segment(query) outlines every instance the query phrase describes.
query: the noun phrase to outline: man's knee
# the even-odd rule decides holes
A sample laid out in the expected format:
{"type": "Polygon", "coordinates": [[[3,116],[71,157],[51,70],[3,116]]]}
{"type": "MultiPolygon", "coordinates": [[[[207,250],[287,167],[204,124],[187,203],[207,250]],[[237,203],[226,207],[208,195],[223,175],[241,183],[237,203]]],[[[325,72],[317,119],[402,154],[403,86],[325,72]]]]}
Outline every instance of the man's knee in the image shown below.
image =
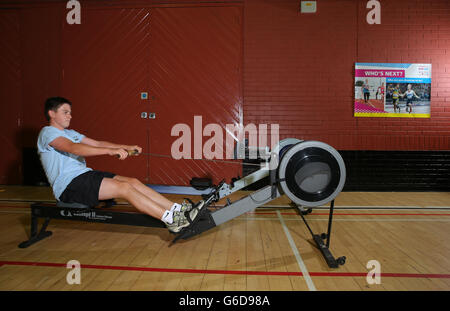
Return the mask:
{"type": "Polygon", "coordinates": [[[119,190],[120,194],[122,197],[126,197],[130,195],[134,188],[130,183],[126,182],[120,182],[119,186],[119,190]]]}
{"type": "Polygon", "coordinates": [[[112,191],[114,196],[120,197],[121,198],[125,198],[129,196],[133,188],[129,183],[121,181],[114,181],[111,185],[110,191],[112,191]]]}
{"type": "Polygon", "coordinates": [[[121,182],[130,184],[131,185],[136,186],[142,183],[137,179],[137,178],[121,176],[116,176],[118,177],[113,178],[121,182]]]}
{"type": "Polygon", "coordinates": [[[108,178],[104,178],[101,184],[99,192],[99,198],[101,199],[120,198],[124,198],[128,196],[131,192],[133,187],[129,184],[125,182],[113,179],[108,178]]]}
{"type": "Polygon", "coordinates": [[[140,185],[142,183],[136,178],[130,178],[130,184],[134,186],[140,185]]]}

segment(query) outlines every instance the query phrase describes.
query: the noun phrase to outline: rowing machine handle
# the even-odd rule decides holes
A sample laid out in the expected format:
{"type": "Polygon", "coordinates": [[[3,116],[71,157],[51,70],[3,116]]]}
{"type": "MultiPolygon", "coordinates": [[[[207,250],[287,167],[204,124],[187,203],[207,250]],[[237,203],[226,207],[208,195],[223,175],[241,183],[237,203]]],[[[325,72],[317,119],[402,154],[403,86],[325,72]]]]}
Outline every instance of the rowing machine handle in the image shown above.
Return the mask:
{"type": "MultiPolygon", "coordinates": [[[[127,150],[129,156],[138,156],[140,154],[138,150],[136,149],[132,150],[127,150]]],[[[120,158],[120,155],[116,155],[117,158],[120,158]]]]}

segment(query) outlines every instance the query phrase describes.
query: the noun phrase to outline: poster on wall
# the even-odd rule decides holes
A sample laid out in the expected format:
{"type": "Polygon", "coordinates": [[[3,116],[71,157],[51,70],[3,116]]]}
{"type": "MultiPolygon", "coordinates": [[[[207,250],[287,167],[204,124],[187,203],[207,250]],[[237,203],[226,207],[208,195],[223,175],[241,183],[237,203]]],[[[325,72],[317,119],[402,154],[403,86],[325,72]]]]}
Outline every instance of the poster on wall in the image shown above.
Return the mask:
{"type": "Polygon", "coordinates": [[[359,117],[395,117],[426,118],[430,118],[431,86],[431,64],[377,63],[355,63],[355,99],[354,116],[359,117]]]}

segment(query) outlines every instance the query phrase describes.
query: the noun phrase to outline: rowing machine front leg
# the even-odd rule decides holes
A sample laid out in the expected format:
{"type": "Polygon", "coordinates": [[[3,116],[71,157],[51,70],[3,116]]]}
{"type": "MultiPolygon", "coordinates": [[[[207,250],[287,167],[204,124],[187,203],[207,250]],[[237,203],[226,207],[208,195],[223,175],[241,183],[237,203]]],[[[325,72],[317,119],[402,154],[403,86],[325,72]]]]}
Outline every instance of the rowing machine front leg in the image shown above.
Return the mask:
{"type": "Polygon", "coordinates": [[[40,231],[38,233],[38,217],[32,214],[31,219],[31,234],[29,240],[23,242],[18,245],[19,248],[26,248],[52,235],[52,231],[46,231],[48,225],[50,221],[49,217],[45,218],[45,220],[40,231]]]}

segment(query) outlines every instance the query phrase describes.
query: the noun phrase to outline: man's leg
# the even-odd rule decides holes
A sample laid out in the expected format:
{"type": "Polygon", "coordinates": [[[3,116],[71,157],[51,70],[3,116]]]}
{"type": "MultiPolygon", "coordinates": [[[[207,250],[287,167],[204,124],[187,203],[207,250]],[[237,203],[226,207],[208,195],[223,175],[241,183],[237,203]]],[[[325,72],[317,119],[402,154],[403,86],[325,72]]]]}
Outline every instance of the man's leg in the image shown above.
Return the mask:
{"type": "Polygon", "coordinates": [[[145,185],[137,179],[133,178],[116,175],[113,179],[130,184],[131,186],[151,200],[155,202],[160,206],[167,210],[171,209],[174,203],[169,200],[160,194],[149,187],[145,185]]]}
{"type": "Polygon", "coordinates": [[[116,198],[121,198],[126,200],[134,206],[140,211],[153,217],[159,219],[161,219],[166,209],[134,188],[131,184],[114,179],[110,178],[103,178],[102,182],[100,186],[99,195],[99,200],[104,200],[116,198]]]}

